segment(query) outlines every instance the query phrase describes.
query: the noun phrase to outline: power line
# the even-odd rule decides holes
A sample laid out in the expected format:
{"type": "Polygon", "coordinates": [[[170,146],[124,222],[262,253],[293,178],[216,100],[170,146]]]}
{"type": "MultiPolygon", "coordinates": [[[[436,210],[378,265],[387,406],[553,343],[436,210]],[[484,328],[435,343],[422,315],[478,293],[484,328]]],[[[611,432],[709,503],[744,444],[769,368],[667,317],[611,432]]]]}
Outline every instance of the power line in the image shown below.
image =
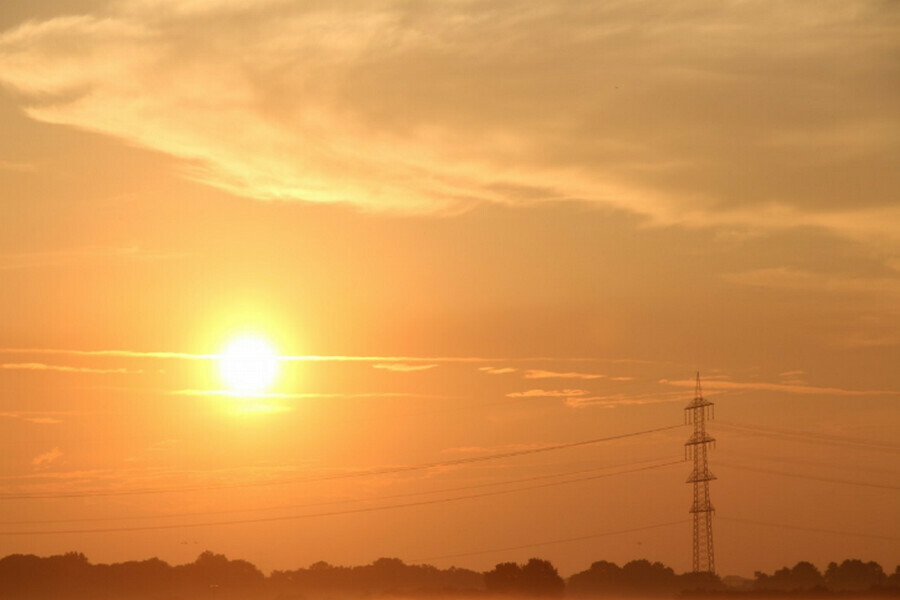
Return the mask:
{"type": "MultiPolygon", "coordinates": [[[[0,525],[7,526],[115,521],[161,519],[269,511],[295,509],[331,505],[385,500],[461,491],[529,482],[568,476],[608,469],[614,469],[641,464],[645,464],[648,460],[624,464],[528,477],[510,480],[431,490],[401,493],[364,498],[354,498],[299,504],[213,511],[199,511],[153,515],[67,519],[56,519],[13,521],[0,521],[0,525]]],[[[541,487],[547,487],[572,483],[655,469],[680,464],[684,461],[672,459],[668,462],[596,475],[549,483],[541,487]]]]}
{"type": "Polygon", "coordinates": [[[777,528],[829,534],[845,536],[860,537],[893,541],[900,541],[900,537],[842,531],[782,524],[759,521],[739,518],[718,516],[717,519],[738,523],[777,528]]]}
{"type": "Polygon", "coordinates": [[[815,443],[827,445],[836,445],[851,446],[874,450],[890,452],[900,452],[900,444],[851,437],[784,429],[764,427],[756,425],[749,425],[719,420],[718,426],[752,435],[792,440],[793,441],[815,443]]]}
{"type": "Polygon", "coordinates": [[[751,467],[725,462],[718,462],[717,465],[742,470],[770,474],[809,480],[840,484],[852,485],[882,489],[893,490],[900,490],[900,486],[896,485],[878,483],[874,483],[812,475],[805,475],[770,469],[751,467]]]}
{"type": "Polygon", "coordinates": [[[689,518],[684,520],[656,524],[633,528],[585,535],[576,537],[560,539],[507,547],[444,555],[412,559],[411,562],[465,557],[486,554],[530,548],[548,545],[567,543],[585,540],[637,532],[677,525],[681,525],[690,522],[689,518]]]}
{"type": "Polygon", "coordinates": [[[88,490],[79,492],[0,494],[0,500],[45,499],[53,499],[133,495],[220,490],[227,489],[246,488],[344,479],[410,472],[452,466],[457,466],[529,455],[585,446],[667,431],[683,427],[679,424],[599,438],[487,455],[411,465],[365,470],[346,473],[338,473],[314,477],[282,479],[228,484],[161,488],[147,488],[127,490],[88,490]]]}
{"type": "Polygon", "coordinates": [[[90,534],[179,529],[213,526],[222,526],[276,522],[298,520],[310,518],[358,514],[413,507],[439,504],[456,501],[494,496],[608,477],[629,472],[644,471],[682,463],[682,460],[629,470],[568,480],[494,491],[421,501],[362,508],[285,516],[261,517],[248,519],[212,521],[182,524],[166,524],[85,529],[35,530],[12,531],[6,530],[0,531],[0,536],[29,535],[90,534]]]}
{"type": "Polygon", "coordinates": [[[725,455],[745,460],[750,460],[756,463],[762,461],[782,463],[788,463],[801,466],[805,468],[811,467],[816,468],[834,469],[844,471],[852,471],[855,473],[868,473],[900,477],[900,471],[895,469],[877,468],[856,464],[837,464],[832,461],[820,461],[784,455],[779,456],[761,455],[752,453],[739,452],[727,449],[717,449],[717,455],[725,455]]]}

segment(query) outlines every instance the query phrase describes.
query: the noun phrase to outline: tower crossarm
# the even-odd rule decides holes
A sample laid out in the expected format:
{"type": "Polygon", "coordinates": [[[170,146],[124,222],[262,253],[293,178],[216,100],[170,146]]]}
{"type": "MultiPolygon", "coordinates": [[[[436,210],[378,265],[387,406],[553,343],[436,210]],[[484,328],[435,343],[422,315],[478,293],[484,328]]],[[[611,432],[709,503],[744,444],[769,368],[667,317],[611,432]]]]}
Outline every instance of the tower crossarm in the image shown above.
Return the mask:
{"type": "Polygon", "coordinates": [[[684,445],[687,446],[700,444],[713,443],[715,442],[715,438],[709,435],[704,431],[699,431],[693,433],[690,438],[686,441],[684,445]]]}
{"type": "Polygon", "coordinates": [[[716,476],[708,471],[704,472],[694,472],[686,479],[686,483],[709,481],[716,480],[717,478],[716,476]]]}

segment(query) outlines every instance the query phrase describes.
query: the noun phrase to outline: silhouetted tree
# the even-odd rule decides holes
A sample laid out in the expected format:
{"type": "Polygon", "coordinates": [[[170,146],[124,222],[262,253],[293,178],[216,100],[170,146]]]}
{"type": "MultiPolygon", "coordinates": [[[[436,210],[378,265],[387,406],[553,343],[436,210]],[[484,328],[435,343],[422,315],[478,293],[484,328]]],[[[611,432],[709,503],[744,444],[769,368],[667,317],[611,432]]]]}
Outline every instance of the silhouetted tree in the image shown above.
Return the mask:
{"type": "Polygon", "coordinates": [[[555,567],[548,561],[532,557],[523,567],[511,562],[497,564],[493,570],[485,573],[484,578],[486,588],[490,593],[511,594],[521,594],[547,596],[561,596],[565,588],[565,582],[559,575],[555,567]]]}
{"type": "Polygon", "coordinates": [[[621,569],[614,563],[603,560],[592,563],[589,569],[572,575],[568,580],[566,589],[568,593],[583,595],[592,595],[616,591],[621,588],[621,569]]]}
{"type": "Polygon", "coordinates": [[[198,556],[194,563],[175,567],[175,577],[176,581],[187,588],[194,590],[241,590],[261,585],[266,577],[252,564],[243,560],[229,560],[226,556],[206,551],[198,556]]]}
{"type": "Polygon", "coordinates": [[[676,591],[679,586],[678,578],[672,569],[659,562],[652,562],[642,559],[631,561],[623,566],[621,572],[621,580],[625,587],[639,590],[643,593],[659,593],[676,591]]]}
{"type": "Polygon", "coordinates": [[[165,562],[157,558],[153,558],[142,561],[131,561],[107,565],[103,564],[94,566],[97,589],[115,597],[135,598],[142,594],[160,593],[172,591],[174,582],[174,570],[165,562]]]}
{"type": "Polygon", "coordinates": [[[90,594],[94,586],[94,572],[85,555],[75,552],[70,552],[63,555],[58,555],[42,558],[31,555],[13,555],[0,560],[0,593],[13,598],[30,596],[35,597],[86,596],[90,594]]]}
{"type": "Polygon", "coordinates": [[[414,578],[414,568],[408,566],[401,560],[397,558],[379,558],[369,566],[357,568],[358,570],[369,583],[366,587],[373,591],[383,593],[387,592],[396,593],[415,587],[414,578]]]}
{"type": "Polygon", "coordinates": [[[776,571],[771,576],[761,572],[755,572],[755,578],[754,589],[765,591],[779,590],[784,591],[800,591],[824,587],[825,579],[816,567],[809,562],[801,561],[792,568],[785,567],[776,571]]]}
{"type": "Polygon", "coordinates": [[[895,569],[893,573],[888,578],[886,583],[889,587],[896,588],[900,588],[900,564],[895,569]]]}
{"type": "Polygon", "coordinates": [[[846,559],[839,565],[833,562],[828,565],[825,574],[825,579],[829,588],[836,590],[866,590],[885,583],[886,577],[881,566],[875,562],[864,562],[858,559],[846,559]]]}
{"type": "Polygon", "coordinates": [[[518,564],[512,562],[498,563],[494,569],[484,574],[485,587],[490,593],[513,594],[519,592],[521,587],[522,571],[518,564]]]}
{"type": "Polygon", "coordinates": [[[335,566],[319,561],[308,568],[291,571],[274,571],[270,577],[271,586],[282,594],[289,593],[295,596],[308,594],[331,595],[412,594],[432,592],[470,592],[481,591],[484,586],[484,579],[482,574],[470,570],[453,568],[442,571],[430,565],[407,565],[397,558],[380,558],[370,565],[350,567],[335,566]]]}
{"type": "Polygon", "coordinates": [[[653,562],[643,559],[628,562],[620,569],[616,564],[606,561],[594,562],[588,570],[569,577],[567,591],[573,594],[587,595],[610,594],[643,595],[669,594],[681,590],[681,581],[671,568],[659,562],[653,562]]]}
{"type": "Polygon", "coordinates": [[[521,577],[522,591],[529,594],[545,596],[561,596],[565,588],[565,582],[559,575],[556,568],[547,560],[532,558],[521,568],[521,577]]]}

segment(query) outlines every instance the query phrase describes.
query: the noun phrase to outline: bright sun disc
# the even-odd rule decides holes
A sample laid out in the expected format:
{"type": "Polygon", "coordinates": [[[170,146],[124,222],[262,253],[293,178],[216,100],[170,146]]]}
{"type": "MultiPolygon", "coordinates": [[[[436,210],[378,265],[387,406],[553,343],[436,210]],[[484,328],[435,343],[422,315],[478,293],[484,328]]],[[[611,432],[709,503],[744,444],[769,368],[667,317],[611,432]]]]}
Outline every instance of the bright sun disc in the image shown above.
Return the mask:
{"type": "Polygon", "coordinates": [[[249,393],[261,392],[270,386],[276,375],[278,364],[278,357],[270,345],[261,339],[250,337],[245,337],[233,341],[229,344],[221,355],[219,365],[221,376],[228,387],[236,392],[249,393]]]}

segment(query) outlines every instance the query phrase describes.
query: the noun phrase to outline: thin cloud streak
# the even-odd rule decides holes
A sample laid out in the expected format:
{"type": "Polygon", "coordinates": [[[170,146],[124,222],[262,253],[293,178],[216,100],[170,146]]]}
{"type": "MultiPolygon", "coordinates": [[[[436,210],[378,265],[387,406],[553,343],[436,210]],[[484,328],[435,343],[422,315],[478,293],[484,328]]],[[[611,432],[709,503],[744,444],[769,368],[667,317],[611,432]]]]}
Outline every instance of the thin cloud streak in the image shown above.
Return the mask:
{"type": "Polygon", "coordinates": [[[577,409],[593,406],[604,408],[614,408],[626,406],[639,406],[643,405],[686,401],[684,392],[664,392],[662,393],[640,394],[617,394],[598,396],[590,396],[568,397],[565,401],[566,406],[577,409]]]}
{"type": "Polygon", "coordinates": [[[121,368],[106,369],[102,368],[79,367],[64,365],[54,365],[42,363],[5,363],[0,365],[0,369],[7,370],[36,371],[46,371],[70,373],[111,374],[139,374],[144,371],[121,368]]]}
{"type": "Polygon", "coordinates": [[[880,297],[887,295],[900,297],[900,280],[896,277],[851,277],[817,273],[784,266],[748,271],[727,275],[726,279],[733,282],[750,286],[821,293],[850,293],[876,295],[880,297]]]}
{"type": "Polygon", "coordinates": [[[463,446],[446,448],[441,451],[442,454],[488,454],[509,452],[528,451],[556,445],[551,442],[545,442],[543,443],[515,444],[507,444],[488,447],[486,446],[463,446]]]}
{"type": "Polygon", "coordinates": [[[115,259],[140,260],[146,261],[159,260],[169,260],[186,257],[187,254],[149,251],[131,245],[130,247],[87,247],[48,251],[0,254],[0,271],[67,266],[91,261],[115,259]]]}
{"type": "MultiPolygon", "coordinates": [[[[807,385],[784,383],[756,382],[746,382],[719,380],[703,381],[703,391],[716,391],[720,392],[739,391],[768,391],[802,395],[858,396],[887,396],[900,395],[900,391],[886,390],[853,390],[840,388],[822,387],[807,385]]],[[[693,388],[696,384],[696,380],[673,380],[661,379],[660,383],[672,386],[687,388],[693,388]]]]}
{"type": "Polygon", "coordinates": [[[0,159],[0,170],[22,173],[32,173],[37,171],[37,165],[31,162],[11,161],[0,159]]]}
{"type": "Polygon", "coordinates": [[[181,359],[192,360],[213,360],[221,358],[216,354],[200,354],[177,352],[142,351],[122,350],[89,350],[67,349],[37,348],[0,348],[0,353],[25,355],[32,354],[107,357],[143,358],[181,359]]]}
{"type": "Polygon", "coordinates": [[[47,467],[52,463],[56,462],[63,454],[58,447],[53,448],[53,449],[43,453],[33,458],[31,462],[32,466],[38,469],[42,469],[47,467]]]}
{"type": "Polygon", "coordinates": [[[518,371],[518,369],[511,367],[503,367],[499,368],[495,367],[486,366],[484,367],[479,367],[478,370],[486,374],[491,375],[500,375],[513,373],[518,371]]]}
{"type": "Polygon", "coordinates": [[[549,390],[539,389],[533,389],[521,392],[514,392],[506,394],[507,397],[514,398],[531,398],[535,397],[552,398],[583,396],[591,393],[587,390],[579,389],[549,390]]]}
{"type": "Polygon", "coordinates": [[[439,365],[435,364],[412,365],[400,363],[376,363],[372,368],[397,372],[414,372],[428,370],[435,368],[439,365]]]}
{"type": "Polygon", "coordinates": [[[186,396],[202,396],[227,397],[241,399],[296,399],[359,398],[425,398],[429,399],[446,398],[446,396],[421,394],[402,392],[343,393],[330,392],[326,393],[307,392],[301,393],[289,393],[263,392],[251,393],[228,390],[204,390],[185,389],[171,391],[169,395],[186,396]]]}
{"type": "Polygon", "coordinates": [[[19,420],[35,424],[46,425],[53,425],[63,423],[64,421],[53,416],[44,416],[47,415],[70,414],[72,413],[46,412],[35,412],[8,411],[6,412],[0,412],[0,418],[19,420]]]}
{"type": "MultiPolygon", "coordinates": [[[[288,362],[373,362],[389,364],[394,363],[457,363],[500,362],[592,362],[631,363],[651,364],[651,361],[639,361],[628,359],[611,359],[595,357],[560,357],[544,356],[508,357],[442,356],[338,355],[284,355],[277,357],[279,361],[288,362]]],[[[39,348],[0,348],[0,354],[13,354],[24,355],[33,354],[136,358],[182,359],[189,360],[217,360],[222,356],[215,354],[157,351],[115,350],[94,350],[39,348]]]]}
{"type": "Polygon", "coordinates": [[[526,379],[547,379],[551,378],[564,379],[573,379],[592,380],[605,378],[607,375],[599,374],[572,372],[558,372],[543,370],[527,370],[523,376],[526,379]]]}

